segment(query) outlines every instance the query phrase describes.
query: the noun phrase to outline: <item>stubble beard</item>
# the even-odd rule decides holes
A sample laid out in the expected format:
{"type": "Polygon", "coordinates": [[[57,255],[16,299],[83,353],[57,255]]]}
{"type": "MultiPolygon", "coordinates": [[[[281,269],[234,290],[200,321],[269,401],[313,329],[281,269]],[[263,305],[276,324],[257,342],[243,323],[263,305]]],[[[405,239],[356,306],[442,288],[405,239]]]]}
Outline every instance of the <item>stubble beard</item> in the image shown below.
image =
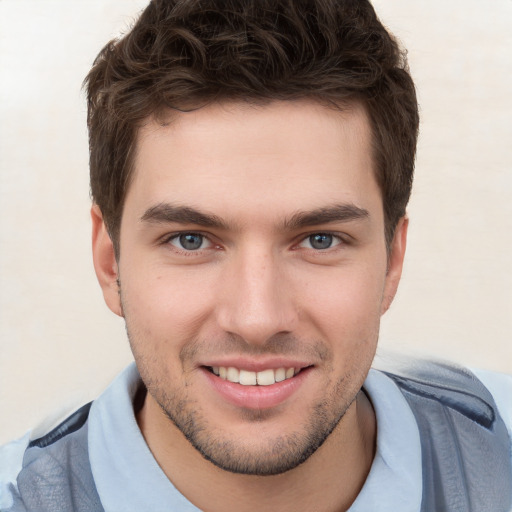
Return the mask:
{"type": "MultiPolygon", "coordinates": [[[[166,416],[204,458],[223,470],[238,474],[261,476],[268,476],[282,474],[295,468],[310,458],[323,444],[341,421],[352,403],[358,395],[367,372],[365,368],[352,368],[351,373],[339,377],[335,384],[326,385],[325,389],[331,389],[330,393],[304,411],[307,420],[292,431],[265,439],[258,437],[255,443],[250,444],[252,440],[237,440],[211,423],[197,401],[188,395],[188,386],[186,382],[172,390],[167,381],[167,370],[164,362],[153,354],[142,353],[138,348],[152,346],[143,337],[133,334],[126,320],[126,330],[139,372],[147,390],[166,416]]],[[[257,430],[258,425],[262,425],[271,420],[272,416],[287,413],[268,410],[254,410],[246,409],[243,413],[245,421],[257,430]]],[[[323,345],[318,344],[317,351],[327,365],[332,356],[323,345]]]]}
{"type": "MultiPolygon", "coordinates": [[[[170,396],[160,390],[147,388],[149,392],[169,419],[181,432],[191,444],[204,458],[223,470],[238,474],[261,476],[268,476],[282,474],[297,467],[308,459],[326,440],[342,419],[355,397],[348,403],[343,404],[340,411],[338,403],[335,410],[330,400],[315,405],[309,415],[308,422],[301,429],[266,440],[259,439],[256,446],[248,447],[213,428],[201,410],[196,407],[193,401],[170,396]]],[[[252,411],[246,411],[245,420],[252,423],[264,423],[269,415],[264,411],[252,411]]]]}
{"type": "MultiPolygon", "coordinates": [[[[204,458],[223,470],[238,474],[261,476],[268,476],[282,474],[295,468],[310,458],[327,439],[340,422],[357,395],[359,387],[350,393],[346,388],[346,383],[351,381],[345,377],[340,378],[329,395],[313,406],[304,411],[307,420],[292,431],[265,439],[259,436],[253,444],[250,440],[236,439],[212,424],[195,399],[189,398],[186,385],[170,393],[162,378],[155,378],[154,367],[134,351],[139,371],[148,391],[166,416],[204,458]]],[[[286,413],[248,409],[242,412],[243,419],[257,431],[259,425],[264,425],[266,421],[271,421],[273,416],[286,413]]]]}

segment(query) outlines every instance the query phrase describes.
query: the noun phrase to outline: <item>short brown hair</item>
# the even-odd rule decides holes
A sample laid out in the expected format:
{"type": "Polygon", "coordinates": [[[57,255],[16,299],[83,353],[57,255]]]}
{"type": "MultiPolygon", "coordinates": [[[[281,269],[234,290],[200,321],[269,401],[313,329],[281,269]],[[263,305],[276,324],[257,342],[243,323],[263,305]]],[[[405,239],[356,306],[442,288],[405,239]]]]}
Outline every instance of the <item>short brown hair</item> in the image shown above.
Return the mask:
{"type": "Polygon", "coordinates": [[[98,55],[85,81],[87,87],[91,193],[93,201],[100,207],[117,255],[119,255],[119,231],[124,201],[131,177],[138,128],[150,116],[169,109],[190,110],[212,102],[231,100],[262,102],[308,98],[335,105],[357,100],[363,103],[371,120],[376,177],[383,196],[386,240],[389,246],[398,220],[404,215],[411,189],[419,118],[414,84],[409,74],[405,54],[379,21],[371,4],[365,0],[153,0],[142,13],[130,32],[120,39],[109,42],[98,55]]]}

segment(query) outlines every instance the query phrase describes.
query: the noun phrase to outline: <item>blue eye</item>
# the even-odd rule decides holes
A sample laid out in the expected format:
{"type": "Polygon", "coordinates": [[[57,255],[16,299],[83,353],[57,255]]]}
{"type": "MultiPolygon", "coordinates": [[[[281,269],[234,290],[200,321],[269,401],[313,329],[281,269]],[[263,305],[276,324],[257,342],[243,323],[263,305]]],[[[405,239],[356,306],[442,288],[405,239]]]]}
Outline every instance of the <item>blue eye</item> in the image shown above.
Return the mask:
{"type": "Polygon", "coordinates": [[[325,250],[342,243],[339,237],[332,234],[326,233],[316,233],[309,236],[302,241],[300,245],[302,247],[311,248],[317,250],[325,250]]]}
{"type": "Polygon", "coordinates": [[[332,246],[333,240],[333,236],[328,234],[319,233],[310,236],[309,241],[311,245],[314,249],[322,250],[323,249],[327,249],[332,246]]]}
{"type": "Polygon", "coordinates": [[[176,247],[188,251],[196,251],[205,248],[203,244],[207,243],[207,239],[203,235],[196,233],[185,233],[174,236],[169,242],[176,247]]]}

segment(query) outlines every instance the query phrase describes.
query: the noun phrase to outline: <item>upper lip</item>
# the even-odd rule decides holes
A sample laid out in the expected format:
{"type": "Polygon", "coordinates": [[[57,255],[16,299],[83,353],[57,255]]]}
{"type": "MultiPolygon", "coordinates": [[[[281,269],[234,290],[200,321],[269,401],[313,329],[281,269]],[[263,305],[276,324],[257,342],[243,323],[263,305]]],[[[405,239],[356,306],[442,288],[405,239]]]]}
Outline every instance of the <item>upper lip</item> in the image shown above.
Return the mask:
{"type": "Polygon", "coordinates": [[[209,360],[200,366],[211,367],[234,367],[234,368],[257,372],[269,369],[276,370],[280,368],[290,368],[301,369],[307,367],[312,366],[311,362],[306,362],[284,357],[280,358],[273,357],[273,358],[258,359],[238,357],[236,358],[221,358],[209,360]]]}

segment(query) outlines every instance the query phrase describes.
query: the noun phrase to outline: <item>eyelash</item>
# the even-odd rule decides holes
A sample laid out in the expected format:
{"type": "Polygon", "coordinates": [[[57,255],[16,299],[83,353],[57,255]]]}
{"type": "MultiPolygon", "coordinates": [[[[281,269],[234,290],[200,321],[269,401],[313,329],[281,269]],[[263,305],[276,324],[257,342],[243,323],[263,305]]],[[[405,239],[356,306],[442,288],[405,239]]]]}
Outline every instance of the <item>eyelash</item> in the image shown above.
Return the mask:
{"type": "Polygon", "coordinates": [[[184,231],[182,232],[174,233],[164,238],[162,242],[165,245],[172,245],[174,250],[181,254],[188,255],[201,254],[204,250],[209,249],[212,247],[216,247],[219,248],[220,246],[215,244],[210,238],[210,236],[200,232],[192,231],[184,231]],[[179,240],[180,237],[189,235],[201,237],[201,245],[206,241],[211,245],[206,248],[199,248],[195,250],[188,250],[182,247],[172,244],[173,240],[179,240]]]}
{"type": "Polygon", "coordinates": [[[319,232],[314,232],[302,237],[301,241],[297,245],[300,247],[309,240],[311,245],[311,239],[316,236],[324,236],[331,237],[334,245],[330,245],[330,246],[322,249],[318,248],[311,247],[307,248],[317,252],[325,252],[335,248],[341,245],[347,245],[347,241],[344,237],[339,234],[331,232],[325,231],[319,232]]]}
{"type": "MultiPolygon", "coordinates": [[[[190,256],[202,254],[206,250],[213,248],[221,249],[221,246],[212,241],[210,235],[194,231],[183,231],[167,235],[162,241],[162,245],[171,245],[176,252],[185,255],[190,256]],[[201,246],[206,241],[210,244],[207,248],[189,249],[172,244],[173,240],[179,240],[180,237],[189,235],[201,237],[201,246]]],[[[294,243],[293,250],[301,249],[301,245],[310,241],[310,246],[312,237],[317,236],[325,236],[333,238],[333,245],[322,249],[311,247],[302,247],[317,254],[325,253],[329,253],[341,246],[345,246],[350,245],[350,240],[347,240],[348,235],[326,231],[316,231],[308,234],[303,234],[297,243],[294,243]]]]}

